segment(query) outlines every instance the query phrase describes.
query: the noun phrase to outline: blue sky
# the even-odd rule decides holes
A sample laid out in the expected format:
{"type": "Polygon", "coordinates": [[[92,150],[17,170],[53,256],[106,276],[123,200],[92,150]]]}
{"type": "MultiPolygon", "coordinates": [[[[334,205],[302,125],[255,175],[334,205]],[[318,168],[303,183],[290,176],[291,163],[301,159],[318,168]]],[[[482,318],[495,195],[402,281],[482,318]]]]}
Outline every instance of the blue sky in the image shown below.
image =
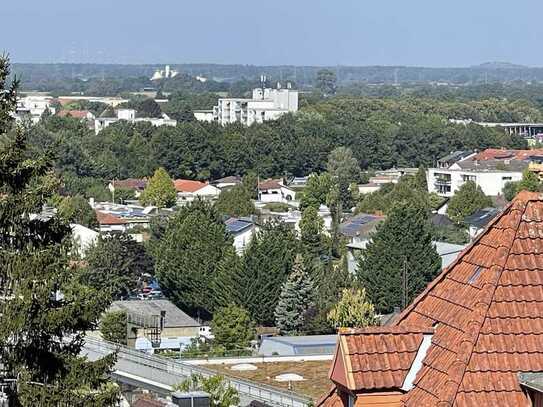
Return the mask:
{"type": "Polygon", "coordinates": [[[540,51],[543,38],[543,25],[540,20],[543,10],[543,2],[539,0],[307,0],[158,0],[3,0],[0,9],[0,50],[8,51],[14,62],[201,63],[215,63],[323,65],[376,65],[467,66],[489,61],[505,61],[533,66],[543,66],[543,55],[540,51]]]}

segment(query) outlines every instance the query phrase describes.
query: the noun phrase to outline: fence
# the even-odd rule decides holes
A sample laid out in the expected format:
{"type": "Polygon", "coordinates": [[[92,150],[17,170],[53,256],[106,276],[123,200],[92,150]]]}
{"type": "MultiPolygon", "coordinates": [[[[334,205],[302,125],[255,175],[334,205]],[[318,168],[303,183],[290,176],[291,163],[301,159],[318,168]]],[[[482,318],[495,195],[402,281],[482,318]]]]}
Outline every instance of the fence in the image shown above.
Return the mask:
{"type": "MultiPolygon", "coordinates": [[[[199,374],[205,377],[215,376],[218,373],[212,370],[153,355],[149,355],[130,348],[101,340],[87,337],[84,349],[91,351],[104,356],[113,352],[117,352],[117,360],[135,364],[138,368],[138,375],[143,379],[156,380],[161,377],[157,375],[157,371],[167,373],[171,375],[178,376],[180,381],[193,374],[199,374]],[[155,370],[150,372],[148,369],[155,370]]],[[[240,398],[248,400],[256,399],[262,402],[279,406],[292,407],[305,407],[311,403],[311,399],[291,392],[263,384],[259,384],[246,380],[225,376],[226,381],[239,392],[240,398]]]]}

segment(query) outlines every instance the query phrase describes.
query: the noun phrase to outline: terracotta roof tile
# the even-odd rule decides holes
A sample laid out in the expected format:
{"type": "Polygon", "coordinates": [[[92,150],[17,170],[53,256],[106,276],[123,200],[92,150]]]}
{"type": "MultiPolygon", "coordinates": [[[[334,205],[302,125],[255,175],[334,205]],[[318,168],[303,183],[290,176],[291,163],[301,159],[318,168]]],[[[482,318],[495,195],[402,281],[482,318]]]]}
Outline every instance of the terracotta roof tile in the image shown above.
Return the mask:
{"type": "Polygon", "coordinates": [[[128,178],[130,179],[118,180],[112,180],[111,183],[115,188],[122,188],[139,190],[143,190],[147,186],[147,182],[148,182],[146,178],[139,179],[137,178],[128,178]]]}
{"type": "Polygon", "coordinates": [[[118,217],[109,213],[104,212],[97,210],[95,210],[98,222],[101,225],[120,225],[128,223],[125,220],[118,217]]]}
{"type": "Polygon", "coordinates": [[[208,184],[207,183],[191,180],[178,179],[174,181],[174,185],[178,193],[179,192],[186,192],[191,193],[195,192],[204,187],[208,184]]]}
{"type": "Polygon", "coordinates": [[[371,338],[361,334],[350,344],[357,349],[350,349],[349,356],[357,370],[352,373],[365,372],[356,381],[360,391],[374,390],[376,385],[400,385],[400,378],[412,359],[412,339],[418,340],[420,334],[401,333],[403,348],[393,341],[389,344],[383,337],[395,336],[390,332],[399,328],[412,329],[413,325],[434,329],[430,347],[416,376],[413,388],[403,396],[403,404],[407,406],[525,406],[529,404],[517,381],[517,373],[525,371],[543,371],[543,194],[521,192],[470,246],[463,251],[457,260],[439,275],[427,288],[394,322],[389,333],[375,331],[371,338]]]}

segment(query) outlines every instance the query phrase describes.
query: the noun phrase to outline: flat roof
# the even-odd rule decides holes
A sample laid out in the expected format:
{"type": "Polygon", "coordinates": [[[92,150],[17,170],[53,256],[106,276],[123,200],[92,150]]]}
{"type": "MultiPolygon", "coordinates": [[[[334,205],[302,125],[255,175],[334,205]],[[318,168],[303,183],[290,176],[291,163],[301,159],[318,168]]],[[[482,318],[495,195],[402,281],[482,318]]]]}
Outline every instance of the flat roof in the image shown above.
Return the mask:
{"type": "Polygon", "coordinates": [[[318,335],[296,336],[280,336],[266,337],[262,339],[263,342],[267,340],[270,341],[277,342],[293,346],[308,346],[331,345],[335,345],[337,342],[337,335],[318,335]]]}

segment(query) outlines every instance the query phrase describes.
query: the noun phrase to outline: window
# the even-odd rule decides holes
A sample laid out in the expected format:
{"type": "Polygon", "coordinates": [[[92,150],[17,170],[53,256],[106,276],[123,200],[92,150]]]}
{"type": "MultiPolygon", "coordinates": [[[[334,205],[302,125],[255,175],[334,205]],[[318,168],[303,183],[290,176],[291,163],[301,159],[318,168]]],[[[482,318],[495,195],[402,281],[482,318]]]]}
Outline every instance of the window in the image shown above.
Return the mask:
{"type": "Polygon", "coordinates": [[[356,402],[356,397],[350,394],[349,393],[348,400],[348,407],[354,407],[356,402]]]}
{"type": "Polygon", "coordinates": [[[507,182],[507,181],[511,181],[512,179],[512,177],[508,176],[504,177],[502,177],[502,181],[507,182]]]}
{"type": "Polygon", "coordinates": [[[462,175],[462,179],[464,182],[469,181],[477,182],[477,177],[474,175],[462,175]]]}

